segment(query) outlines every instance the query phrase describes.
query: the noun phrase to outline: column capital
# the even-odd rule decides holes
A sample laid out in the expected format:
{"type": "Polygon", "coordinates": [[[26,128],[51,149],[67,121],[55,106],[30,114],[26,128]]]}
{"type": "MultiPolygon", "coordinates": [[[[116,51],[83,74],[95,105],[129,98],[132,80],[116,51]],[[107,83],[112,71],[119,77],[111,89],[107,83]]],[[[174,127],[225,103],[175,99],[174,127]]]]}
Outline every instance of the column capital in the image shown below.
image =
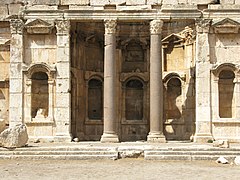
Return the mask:
{"type": "Polygon", "coordinates": [[[212,21],[212,19],[200,19],[196,20],[196,29],[198,33],[207,33],[209,32],[212,21]]]}
{"type": "Polygon", "coordinates": [[[115,34],[116,33],[117,19],[104,19],[105,30],[105,34],[115,34]]]}
{"type": "Polygon", "coordinates": [[[24,24],[22,20],[20,19],[11,19],[10,22],[10,26],[11,34],[22,34],[23,32],[24,24]]]}
{"type": "Polygon", "coordinates": [[[70,32],[70,25],[71,27],[70,22],[69,20],[56,20],[56,24],[57,34],[69,34],[70,32]]]}
{"type": "Polygon", "coordinates": [[[153,34],[161,34],[163,25],[164,22],[162,20],[158,19],[156,20],[152,20],[150,23],[150,33],[153,34]]]}

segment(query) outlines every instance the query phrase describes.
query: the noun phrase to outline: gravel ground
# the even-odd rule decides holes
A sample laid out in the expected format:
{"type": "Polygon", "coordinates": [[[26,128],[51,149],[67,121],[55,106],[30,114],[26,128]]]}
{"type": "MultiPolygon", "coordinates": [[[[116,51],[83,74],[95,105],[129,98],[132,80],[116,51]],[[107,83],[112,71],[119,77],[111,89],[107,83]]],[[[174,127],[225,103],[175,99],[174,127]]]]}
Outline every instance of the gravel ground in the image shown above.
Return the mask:
{"type": "Polygon", "coordinates": [[[84,179],[99,180],[139,180],[172,179],[176,180],[183,179],[191,180],[192,179],[206,179],[208,180],[215,179],[219,180],[224,179],[224,180],[228,179],[235,180],[239,179],[240,173],[240,166],[238,166],[227,164],[218,164],[214,162],[204,161],[195,161],[191,162],[185,161],[149,161],[141,159],[122,159],[117,161],[109,160],[100,160],[96,161],[92,160],[61,161],[57,160],[39,160],[35,161],[13,160],[0,160],[0,179],[9,180],[15,180],[20,179],[29,180],[27,179],[36,180],[40,179],[53,180],[69,180],[73,179],[86,180],[84,179]]]}

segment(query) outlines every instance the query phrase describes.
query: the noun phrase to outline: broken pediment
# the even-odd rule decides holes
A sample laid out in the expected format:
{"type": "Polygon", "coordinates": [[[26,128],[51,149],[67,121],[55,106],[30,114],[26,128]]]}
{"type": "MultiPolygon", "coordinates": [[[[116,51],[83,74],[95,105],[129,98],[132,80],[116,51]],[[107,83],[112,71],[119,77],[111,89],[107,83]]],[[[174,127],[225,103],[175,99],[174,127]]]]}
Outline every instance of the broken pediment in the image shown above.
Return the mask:
{"type": "Polygon", "coordinates": [[[239,29],[239,27],[240,23],[231,19],[227,18],[226,18],[222,20],[213,24],[212,26],[213,26],[215,34],[216,33],[238,33],[239,29]]]}
{"type": "Polygon", "coordinates": [[[162,42],[163,45],[168,45],[169,43],[172,44],[177,44],[175,45],[180,44],[184,41],[184,38],[181,36],[177,34],[173,34],[175,33],[171,34],[163,39],[162,42]]]}
{"type": "Polygon", "coordinates": [[[48,34],[52,33],[52,29],[54,28],[54,24],[40,19],[36,19],[34,20],[30,20],[26,22],[25,26],[27,33],[32,34],[48,34]]]}

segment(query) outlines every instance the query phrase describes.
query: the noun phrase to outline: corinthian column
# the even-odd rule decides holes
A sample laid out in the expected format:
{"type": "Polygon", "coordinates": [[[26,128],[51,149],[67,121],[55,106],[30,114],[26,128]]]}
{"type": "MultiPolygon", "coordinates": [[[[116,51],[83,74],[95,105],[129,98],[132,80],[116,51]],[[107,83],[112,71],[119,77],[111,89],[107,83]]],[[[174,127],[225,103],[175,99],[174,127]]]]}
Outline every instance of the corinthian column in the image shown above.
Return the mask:
{"type": "Polygon", "coordinates": [[[163,134],[163,93],[162,72],[162,51],[161,34],[162,30],[163,22],[162,20],[154,20],[150,22],[150,76],[150,131],[147,140],[151,142],[166,142],[165,137],[163,134]]]}
{"type": "Polygon", "coordinates": [[[117,117],[116,115],[117,111],[116,106],[116,83],[115,85],[116,79],[116,60],[115,56],[116,44],[116,36],[115,38],[117,21],[112,19],[108,19],[104,21],[105,25],[105,43],[104,64],[104,130],[103,134],[101,138],[101,142],[119,142],[118,137],[115,130],[116,121],[117,117]]]}

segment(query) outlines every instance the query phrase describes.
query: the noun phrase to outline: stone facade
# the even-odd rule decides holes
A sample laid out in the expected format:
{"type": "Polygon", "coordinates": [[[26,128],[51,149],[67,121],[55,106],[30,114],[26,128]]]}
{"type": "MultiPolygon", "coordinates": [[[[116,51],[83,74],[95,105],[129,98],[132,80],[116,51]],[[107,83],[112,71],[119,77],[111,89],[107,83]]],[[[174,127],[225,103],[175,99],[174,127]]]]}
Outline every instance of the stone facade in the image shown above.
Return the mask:
{"type": "Polygon", "coordinates": [[[213,139],[219,140],[240,141],[240,69],[239,65],[240,37],[240,14],[239,10],[240,0],[204,0],[200,2],[196,0],[65,0],[4,0],[0,1],[0,119],[4,121],[6,125],[12,127],[17,124],[24,123],[27,127],[29,138],[50,141],[70,141],[74,138],[84,141],[100,141],[104,142],[137,141],[146,140],[150,142],[163,142],[173,140],[193,140],[197,142],[206,142],[213,139]]]}

